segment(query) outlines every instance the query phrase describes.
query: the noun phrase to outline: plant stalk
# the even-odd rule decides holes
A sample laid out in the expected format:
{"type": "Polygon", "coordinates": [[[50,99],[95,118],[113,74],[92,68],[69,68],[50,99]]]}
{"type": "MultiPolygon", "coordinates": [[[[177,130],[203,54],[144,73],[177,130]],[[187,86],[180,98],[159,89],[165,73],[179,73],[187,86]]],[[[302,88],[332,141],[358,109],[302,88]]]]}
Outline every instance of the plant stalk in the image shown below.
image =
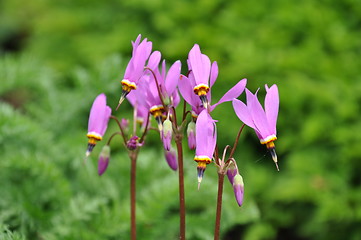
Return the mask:
{"type": "Polygon", "coordinates": [[[179,204],[180,210],[179,214],[180,218],[180,232],[179,239],[181,240],[185,240],[185,201],[184,186],[184,182],[183,161],[183,156],[182,141],[182,137],[178,135],[176,138],[177,151],[178,159],[178,163],[179,183],[179,204]]]}
{"type": "Polygon", "coordinates": [[[129,155],[131,161],[130,178],[130,210],[131,218],[130,216],[131,222],[130,221],[131,226],[131,240],[136,240],[136,165],[137,155],[137,151],[131,151],[130,150],[129,155]]]}
{"type": "Polygon", "coordinates": [[[218,173],[218,188],[217,203],[216,214],[215,225],[214,236],[214,240],[219,240],[220,238],[220,223],[221,219],[222,205],[223,189],[224,177],[225,175],[221,173],[218,173]]]}

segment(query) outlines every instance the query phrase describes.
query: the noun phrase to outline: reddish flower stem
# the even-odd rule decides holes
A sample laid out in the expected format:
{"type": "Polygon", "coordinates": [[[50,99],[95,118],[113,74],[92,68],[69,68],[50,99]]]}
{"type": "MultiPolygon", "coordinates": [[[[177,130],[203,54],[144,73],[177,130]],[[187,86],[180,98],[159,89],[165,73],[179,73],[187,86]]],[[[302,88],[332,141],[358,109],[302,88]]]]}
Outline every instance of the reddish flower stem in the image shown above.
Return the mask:
{"type": "MultiPolygon", "coordinates": [[[[185,208],[184,178],[183,159],[183,154],[182,141],[183,139],[182,128],[181,126],[181,131],[178,127],[176,112],[174,107],[172,107],[173,115],[173,125],[175,132],[175,140],[177,148],[178,169],[179,185],[179,209],[180,222],[179,229],[180,233],[179,238],[181,240],[185,240],[185,217],[186,213],[185,208]]],[[[184,120],[184,115],[183,117],[184,120]]],[[[184,114],[184,110],[183,113],[184,114]]]]}
{"type": "Polygon", "coordinates": [[[179,199],[180,213],[179,211],[180,217],[180,234],[179,239],[181,240],[185,240],[185,202],[184,185],[184,181],[183,162],[183,158],[182,141],[182,137],[177,135],[176,140],[178,159],[178,163],[179,183],[179,199]]]}
{"type": "Polygon", "coordinates": [[[231,152],[229,156],[229,159],[232,158],[238,144],[239,139],[244,127],[245,127],[245,124],[243,124],[239,130],[233,146],[231,150],[231,152]]]}
{"type": "Polygon", "coordinates": [[[137,155],[137,151],[131,151],[130,150],[129,155],[131,161],[130,176],[130,211],[131,217],[130,215],[131,235],[131,240],[136,240],[136,165],[137,155]]]}
{"type": "Polygon", "coordinates": [[[217,203],[216,214],[215,225],[214,236],[214,240],[219,240],[220,238],[220,223],[221,219],[222,205],[223,189],[224,177],[225,175],[221,173],[218,173],[218,186],[217,203]]]}

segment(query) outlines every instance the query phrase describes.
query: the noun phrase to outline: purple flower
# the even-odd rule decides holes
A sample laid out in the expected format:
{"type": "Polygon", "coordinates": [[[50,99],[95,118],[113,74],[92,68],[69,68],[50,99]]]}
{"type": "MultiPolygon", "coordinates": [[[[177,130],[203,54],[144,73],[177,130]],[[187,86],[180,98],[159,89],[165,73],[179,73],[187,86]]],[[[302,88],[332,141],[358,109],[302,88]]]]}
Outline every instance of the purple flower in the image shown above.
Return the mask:
{"type": "Polygon", "coordinates": [[[209,114],[205,108],[199,115],[196,124],[196,154],[193,160],[198,163],[197,167],[198,177],[198,187],[199,187],[203,177],[207,164],[211,163],[214,151],[216,144],[217,135],[215,122],[209,114]]]}
{"type": "MultiPolygon", "coordinates": [[[[187,103],[191,105],[192,109],[192,116],[196,118],[200,112],[204,109],[203,105],[200,99],[193,93],[194,78],[191,72],[188,77],[181,76],[178,87],[181,94],[187,103]]],[[[230,101],[242,94],[245,88],[248,79],[242,79],[228,91],[224,94],[218,102],[210,106],[210,111],[212,111],[219,105],[225,102],[230,101]]],[[[211,88],[207,94],[208,102],[209,104],[211,101],[211,88]]],[[[218,73],[218,67],[216,72],[218,73]]],[[[214,72],[213,76],[216,74],[214,72]]],[[[216,77],[214,77],[215,82],[216,77]]],[[[212,82],[212,86],[214,82],[212,82]]]]}
{"type": "Polygon", "coordinates": [[[150,55],[152,48],[152,42],[148,41],[146,37],[141,43],[141,35],[139,34],[135,42],[132,42],[133,47],[132,56],[128,64],[122,81],[121,80],[122,88],[122,92],[117,109],[120,105],[128,93],[132,90],[137,89],[137,85],[139,80],[142,76],[144,71],[145,64],[150,55]]]}
{"type": "Polygon", "coordinates": [[[101,93],[103,94],[98,95],[94,101],[90,111],[89,119],[88,124],[88,131],[87,136],[89,140],[87,149],[86,156],[89,156],[97,142],[98,141],[102,140],[102,138],[107,128],[108,123],[111,113],[111,109],[110,107],[106,105],[106,98],[105,94],[101,93]]]}
{"type": "Polygon", "coordinates": [[[176,171],[178,167],[178,164],[175,150],[171,148],[169,151],[165,151],[165,158],[168,164],[172,170],[176,171]]]}
{"type": "Polygon", "coordinates": [[[240,101],[236,99],[233,100],[233,106],[236,113],[240,120],[250,127],[254,129],[257,135],[260,140],[261,144],[266,144],[267,148],[269,149],[278,170],[277,157],[274,142],[277,139],[276,134],[276,126],[278,114],[279,106],[279,97],[277,85],[272,85],[269,89],[267,85],[265,86],[267,93],[265,99],[265,109],[263,109],[257,97],[257,93],[253,94],[246,88],[247,105],[240,101]]]}
{"type": "Polygon", "coordinates": [[[110,149],[109,145],[105,145],[100,153],[98,163],[98,173],[100,177],[104,172],[105,172],[107,168],[109,163],[110,153],[110,149]]]}
{"type": "Polygon", "coordinates": [[[236,199],[237,202],[240,207],[243,203],[244,191],[244,186],[243,179],[241,175],[237,173],[234,177],[233,180],[233,188],[236,199]]]}
{"type": "Polygon", "coordinates": [[[211,61],[207,55],[201,53],[199,45],[196,43],[190,51],[188,56],[188,60],[189,70],[191,70],[194,77],[195,83],[193,87],[194,93],[198,95],[202,102],[204,107],[207,108],[208,103],[207,94],[211,86],[214,82],[216,78],[213,77],[214,75],[218,75],[218,68],[216,63],[212,64],[212,71],[211,68],[211,61]],[[212,78],[210,83],[210,79],[211,71],[213,75],[212,78]]]}

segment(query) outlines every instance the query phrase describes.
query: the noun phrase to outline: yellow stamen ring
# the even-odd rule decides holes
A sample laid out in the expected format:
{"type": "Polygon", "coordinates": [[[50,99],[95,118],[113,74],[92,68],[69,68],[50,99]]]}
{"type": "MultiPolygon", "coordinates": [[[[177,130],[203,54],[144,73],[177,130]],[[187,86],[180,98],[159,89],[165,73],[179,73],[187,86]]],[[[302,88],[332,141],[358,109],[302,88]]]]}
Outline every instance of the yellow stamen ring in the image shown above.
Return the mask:
{"type": "Polygon", "coordinates": [[[150,108],[150,113],[155,117],[157,117],[162,116],[162,115],[164,111],[164,107],[161,105],[157,105],[150,108]]]}
{"type": "Polygon", "coordinates": [[[212,162],[212,160],[207,156],[195,156],[194,158],[194,162],[195,160],[198,164],[198,166],[203,166],[204,164],[204,167],[208,164],[212,162]]]}
{"type": "Polygon", "coordinates": [[[87,134],[88,140],[89,138],[88,143],[90,144],[94,144],[94,146],[97,142],[102,140],[102,138],[99,134],[92,132],[91,132],[87,134]]]}
{"type": "Polygon", "coordinates": [[[209,86],[206,84],[197,84],[199,85],[195,86],[193,90],[195,91],[193,92],[199,96],[202,96],[207,94],[209,91],[209,86]]]}
{"type": "Polygon", "coordinates": [[[128,81],[130,80],[124,79],[121,82],[122,85],[122,89],[127,92],[130,92],[131,90],[135,90],[137,87],[135,83],[133,82],[128,81]]]}
{"type": "Polygon", "coordinates": [[[262,144],[267,144],[276,140],[277,140],[277,137],[275,135],[271,135],[265,138],[266,139],[261,139],[260,142],[262,144]]]}

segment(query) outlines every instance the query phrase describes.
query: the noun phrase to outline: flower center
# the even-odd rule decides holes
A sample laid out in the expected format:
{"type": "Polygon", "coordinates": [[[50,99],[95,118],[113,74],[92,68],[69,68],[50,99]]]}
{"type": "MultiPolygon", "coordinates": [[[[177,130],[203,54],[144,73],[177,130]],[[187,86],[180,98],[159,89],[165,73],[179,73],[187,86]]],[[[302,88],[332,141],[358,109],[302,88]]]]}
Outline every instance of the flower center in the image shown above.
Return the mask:
{"type": "Polygon", "coordinates": [[[128,81],[130,80],[124,79],[121,82],[122,85],[122,89],[127,92],[130,92],[131,90],[135,90],[137,87],[135,83],[133,82],[128,81]]]}
{"type": "Polygon", "coordinates": [[[193,92],[199,96],[203,96],[205,95],[209,92],[209,88],[208,85],[204,84],[197,84],[199,85],[195,86],[193,90],[195,91],[193,92]]]}
{"type": "Polygon", "coordinates": [[[265,138],[260,140],[261,145],[262,144],[264,144],[268,145],[266,144],[271,143],[276,140],[277,140],[277,137],[275,135],[271,135],[265,138]]]}

